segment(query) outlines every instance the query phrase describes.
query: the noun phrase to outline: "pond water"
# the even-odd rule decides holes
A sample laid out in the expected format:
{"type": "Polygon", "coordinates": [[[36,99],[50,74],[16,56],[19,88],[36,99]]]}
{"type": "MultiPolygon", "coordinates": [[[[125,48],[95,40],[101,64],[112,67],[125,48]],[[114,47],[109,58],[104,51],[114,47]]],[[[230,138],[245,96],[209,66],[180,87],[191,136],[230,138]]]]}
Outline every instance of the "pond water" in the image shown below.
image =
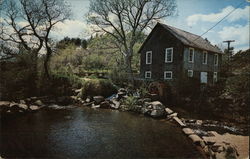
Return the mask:
{"type": "Polygon", "coordinates": [[[1,117],[0,151],[3,158],[8,157],[14,157],[23,158],[30,157],[53,158],[140,158],[200,158],[199,152],[197,151],[188,138],[183,135],[180,128],[175,125],[165,121],[161,121],[127,112],[121,112],[114,110],[95,109],[79,107],[70,107],[67,109],[56,109],[54,108],[40,110],[39,112],[9,117],[1,117]]]}

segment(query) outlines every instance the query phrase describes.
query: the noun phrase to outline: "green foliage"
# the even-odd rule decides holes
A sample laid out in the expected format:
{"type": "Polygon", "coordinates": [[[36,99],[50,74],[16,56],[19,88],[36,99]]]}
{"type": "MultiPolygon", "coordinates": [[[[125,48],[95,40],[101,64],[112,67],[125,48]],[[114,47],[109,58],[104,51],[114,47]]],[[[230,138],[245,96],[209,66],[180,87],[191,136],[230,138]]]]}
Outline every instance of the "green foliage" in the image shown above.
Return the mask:
{"type": "Polygon", "coordinates": [[[11,61],[1,61],[0,65],[0,76],[1,74],[0,83],[0,94],[1,92],[0,99],[2,100],[17,99],[24,98],[29,96],[36,95],[36,84],[37,80],[36,63],[32,56],[30,56],[31,54],[27,52],[23,52],[16,56],[16,58],[11,61]]]}
{"type": "Polygon", "coordinates": [[[127,74],[124,66],[120,65],[116,66],[118,67],[113,67],[113,68],[110,73],[110,77],[113,83],[122,87],[127,86],[128,79],[127,81],[128,74],[127,74]]]}
{"type": "Polygon", "coordinates": [[[98,69],[100,70],[105,69],[106,65],[105,58],[102,56],[100,56],[96,54],[92,54],[83,59],[83,68],[87,70],[98,69]]]}
{"type": "Polygon", "coordinates": [[[70,45],[74,45],[80,47],[78,46],[82,46],[82,48],[86,49],[87,47],[87,41],[84,39],[77,38],[73,38],[65,37],[65,38],[58,42],[56,46],[56,47],[60,49],[64,49],[68,46],[70,45]]]}
{"type": "Polygon", "coordinates": [[[144,82],[140,85],[139,90],[139,91],[141,98],[147,97],[146,96],[148,93],[148,85],[144,82]]]}
{"type": "Polygon", "coordinates": [[[132,111],[136,110],[136,104],[138,99],[136,97],[132,96],[129,96],[122,101],[122,102],[128,109],[132,111]]]}
{"type": "Polygon", "coordinates": [[[82,88],[81,95],[80,95],[83,99],[87,97],[88,96],[95,96],[100,95],[106,97],[107,97],[113,94],[117,91],[117,87],[109,80],[103,79],[90,79],[85,81],[82,88]]]}

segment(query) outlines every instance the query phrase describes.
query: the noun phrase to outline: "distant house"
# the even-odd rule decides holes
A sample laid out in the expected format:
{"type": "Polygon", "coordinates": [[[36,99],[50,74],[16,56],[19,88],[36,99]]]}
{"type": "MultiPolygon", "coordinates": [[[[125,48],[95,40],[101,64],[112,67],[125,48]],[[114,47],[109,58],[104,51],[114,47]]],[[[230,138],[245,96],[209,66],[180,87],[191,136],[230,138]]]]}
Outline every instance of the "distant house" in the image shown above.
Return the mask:
{"type": "Polygon", "coordinates": [[[159,23],[158,23],[151,32],[139,50],[141,62],[140,65],[140,78],[147,80],[160,80],[173,81],[184,76],[189,77],[195,78],[199,79],[201,83],[213,83],[217,81],[219,76],[222,56],[223,53],[221,51],[217,46],[213,46],[208,40],[202,38],[197,35],[178,29],[174,27],[159,23]]]}

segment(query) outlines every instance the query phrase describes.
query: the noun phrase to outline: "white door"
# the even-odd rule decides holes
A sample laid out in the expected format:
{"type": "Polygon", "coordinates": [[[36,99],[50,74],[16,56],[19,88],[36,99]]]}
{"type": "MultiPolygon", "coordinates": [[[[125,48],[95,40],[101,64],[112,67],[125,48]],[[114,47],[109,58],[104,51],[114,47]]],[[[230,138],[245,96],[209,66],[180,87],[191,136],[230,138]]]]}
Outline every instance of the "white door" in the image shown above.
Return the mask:
{"type": "Polygon", "coordinates": [[[207,83],[207,72],[201,72],[200,79],[201,83],[207,83]]]}

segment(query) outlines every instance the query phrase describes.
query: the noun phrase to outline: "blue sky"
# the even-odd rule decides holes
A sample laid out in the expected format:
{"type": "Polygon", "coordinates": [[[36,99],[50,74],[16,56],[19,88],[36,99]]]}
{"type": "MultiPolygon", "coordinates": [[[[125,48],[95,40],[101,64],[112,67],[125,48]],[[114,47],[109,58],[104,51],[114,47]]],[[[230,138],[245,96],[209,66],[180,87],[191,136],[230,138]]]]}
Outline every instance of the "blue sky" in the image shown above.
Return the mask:
{"type": "MultiPolygon", "coordinates": [[[[241,49],[243,50],[249,48],[249,22],[250,2],[247,2],[247,0],[177,0],[178,10],[178,15],[173,17],[168,18],[163,20],[164,23],[187,31],[195,34],[200,35],[203,33],[216,23],[227,14],[231,11],[235,9],[240,3],[245,2],[229,16],[214,28],[202,37],[207,38],[213,43],[211,44],[217,44],[221,45],[225,47],[227,45],[222,43],[223,40],[236,40],[236,42],[231,45],[235,47],[236,51],[241,49]]],[[[83,38],[87,36],[91,33],[91,29],[86,23],[84,14],[88,13],[89,4],[89,0],[65,0],[70,4],[72,8],[72,15],[71,19],[66,21],[58,26],[59,30],[54,32],[53,35],[59,39],[60,39],[66,36],[73,37],[78,37],[83,38]]]]}

